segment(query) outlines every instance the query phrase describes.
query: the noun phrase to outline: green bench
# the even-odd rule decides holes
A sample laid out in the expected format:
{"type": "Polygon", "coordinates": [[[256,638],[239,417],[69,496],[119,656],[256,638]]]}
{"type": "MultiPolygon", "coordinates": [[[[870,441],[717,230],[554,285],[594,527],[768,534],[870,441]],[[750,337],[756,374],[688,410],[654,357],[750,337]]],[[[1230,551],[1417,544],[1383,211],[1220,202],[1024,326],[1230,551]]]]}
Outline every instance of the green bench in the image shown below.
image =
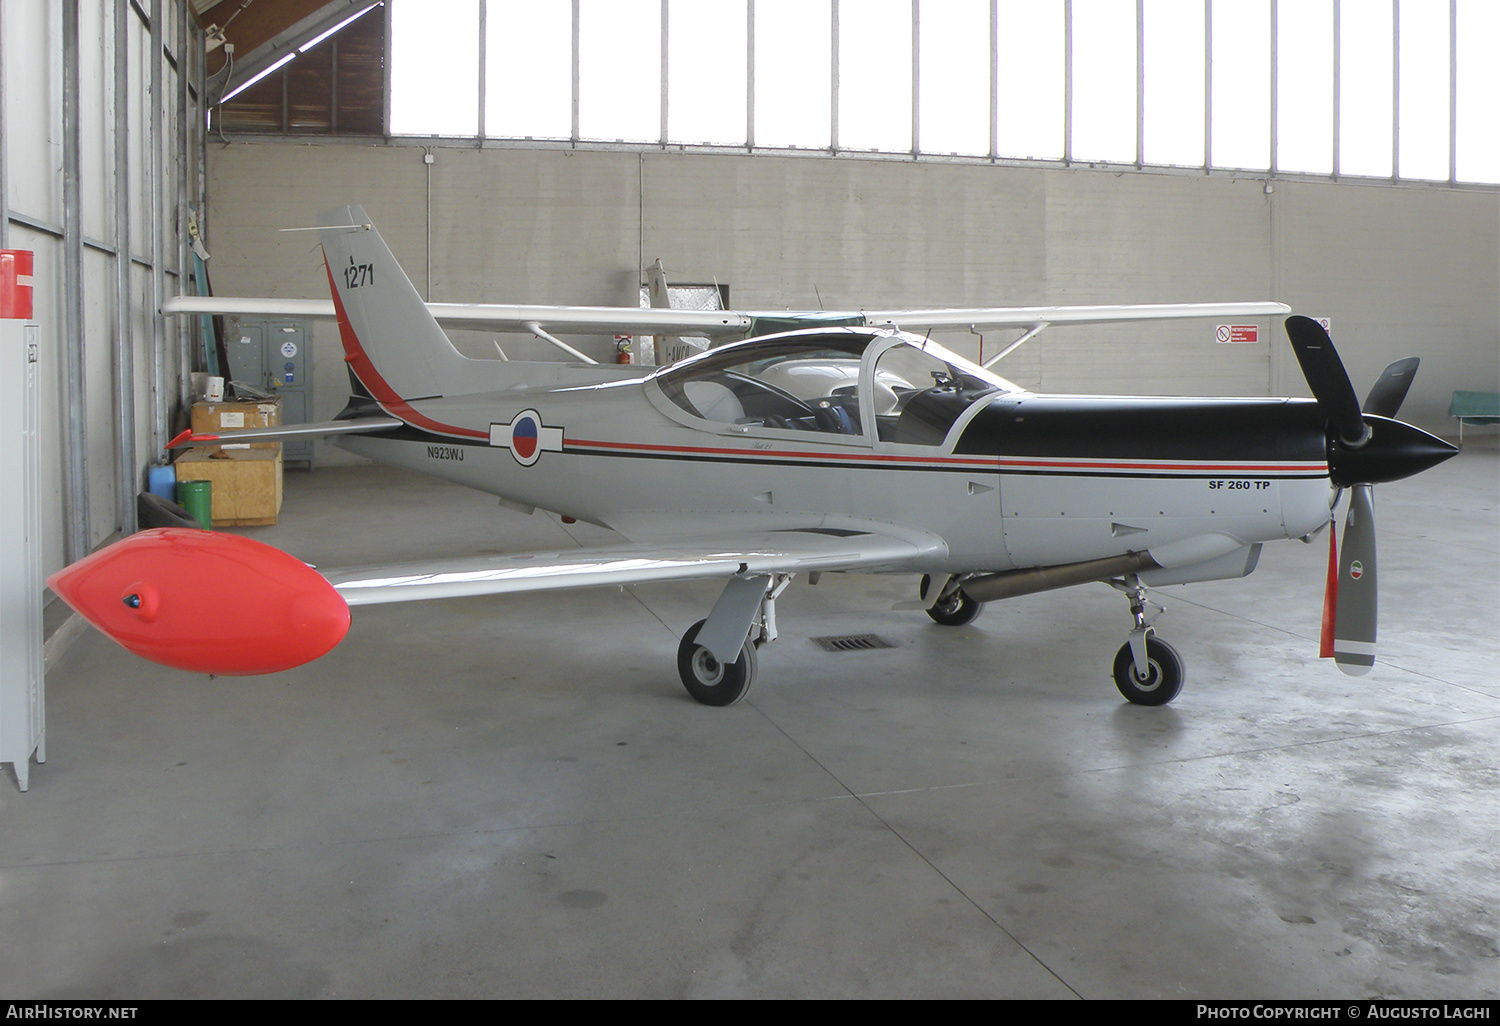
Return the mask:
{"type": "Polygon", "coordinates": [[[1459,439],[1461,444],[1465,423],[1474,424],[1491,424],[1500,423],[1500,393],[1456,390],[1453,394],[1449,414],[1459,420],[1460,430],[1459,439]]]}

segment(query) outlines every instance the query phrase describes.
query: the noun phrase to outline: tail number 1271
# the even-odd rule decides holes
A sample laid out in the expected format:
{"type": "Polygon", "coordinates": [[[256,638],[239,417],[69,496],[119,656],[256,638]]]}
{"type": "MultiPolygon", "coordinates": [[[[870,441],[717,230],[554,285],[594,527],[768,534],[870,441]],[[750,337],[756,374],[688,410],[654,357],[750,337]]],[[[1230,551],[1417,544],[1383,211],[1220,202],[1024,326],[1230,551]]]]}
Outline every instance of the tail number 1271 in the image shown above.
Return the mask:
{"type": "Polygon", "coordinates": [[[345,288],[352,289],[373,284],[373,264],[355,264],[351,263],[342,270],[345,278],[345,288]]]}

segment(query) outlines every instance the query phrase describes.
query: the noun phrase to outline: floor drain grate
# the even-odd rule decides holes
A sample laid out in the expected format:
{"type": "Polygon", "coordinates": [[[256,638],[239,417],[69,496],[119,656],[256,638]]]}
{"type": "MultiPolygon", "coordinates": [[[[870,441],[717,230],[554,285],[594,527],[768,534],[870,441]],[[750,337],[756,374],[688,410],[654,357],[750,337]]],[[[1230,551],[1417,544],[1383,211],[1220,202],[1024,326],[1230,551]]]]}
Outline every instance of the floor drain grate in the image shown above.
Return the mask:
{"type": "Polygon", "coordinates": [[[895,648],[893,644],[874,634],[813,637],[812,641],[827,652],[845,652],[895,648]]]}

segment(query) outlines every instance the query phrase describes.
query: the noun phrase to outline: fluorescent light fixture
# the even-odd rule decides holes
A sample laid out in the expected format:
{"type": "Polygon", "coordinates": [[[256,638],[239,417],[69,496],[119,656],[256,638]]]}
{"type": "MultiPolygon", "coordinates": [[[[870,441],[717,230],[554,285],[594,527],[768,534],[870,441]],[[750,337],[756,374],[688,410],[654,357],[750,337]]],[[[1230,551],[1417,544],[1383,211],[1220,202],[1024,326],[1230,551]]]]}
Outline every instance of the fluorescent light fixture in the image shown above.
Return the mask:
{"type": "Polygon", "coordinates": [[[300,53],[304,53],[338,31],[382,4],[374,3],[339,22],[300,47],[295,52],[289,53],[221,98],[220,103],[226,102],[291,61],[300,53]]]}
{"type": "Polygon", "coordinates": [[[247,89],[286,64],[296,57],[297,52],[289,53],[236,88],[222,97],[219,101],[221,104],[230,100],[235,96],[247,89]]]}
{"type": "Polygon", "coordinates": [[[381,4],[375,3],[346,18],[298,48],[298,53],[304,53],[335,33],[381,4]]]}

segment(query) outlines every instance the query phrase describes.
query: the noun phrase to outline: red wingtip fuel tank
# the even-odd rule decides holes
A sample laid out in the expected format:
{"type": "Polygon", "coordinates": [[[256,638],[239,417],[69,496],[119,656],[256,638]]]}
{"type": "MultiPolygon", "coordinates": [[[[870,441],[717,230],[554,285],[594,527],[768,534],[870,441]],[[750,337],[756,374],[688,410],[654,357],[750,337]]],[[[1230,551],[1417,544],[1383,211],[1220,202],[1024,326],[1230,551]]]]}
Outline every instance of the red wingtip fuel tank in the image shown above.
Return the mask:
{"type": "Polygon", "coordinates": [[[304,664],[328,652],[345,636],[350,622],[349,607],[332,585],[312,568],[278,549],[243,537],[200,530],[167,528],[140,532],[103,549],[50,576],[48,585],[92,625],[133,653],[162,664],[195,672],[236,675],[272,673],[304,664]]]}

